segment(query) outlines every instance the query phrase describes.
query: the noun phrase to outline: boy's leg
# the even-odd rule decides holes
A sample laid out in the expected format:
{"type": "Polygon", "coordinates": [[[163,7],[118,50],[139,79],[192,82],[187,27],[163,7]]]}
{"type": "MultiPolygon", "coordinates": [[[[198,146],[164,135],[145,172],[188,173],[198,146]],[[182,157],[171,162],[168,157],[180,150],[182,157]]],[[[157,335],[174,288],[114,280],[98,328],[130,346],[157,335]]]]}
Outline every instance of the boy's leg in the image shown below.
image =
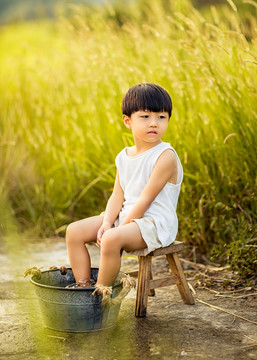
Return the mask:
{"type": "Polygon", "coordinates": [[[107,286],[111,286],[114,282],[119,272],[121,264],[121,260],[120,253],[121,249],[128,250],[126,251],[143,249],[147,247],[142,237],[138,226],[136,222],[131,223],[107,230],[104,234],[101,241],[101,256],[99,269],[99,273],[97,283],[107,286]]]}
{"type": "Polygon", "coordinates": [[[97,233],[103,221],[103,215],[99,215],[71,223],[67,228],[66,233],[66,241],[70,263],[77,283],[80,280],[85,280],[90,279],[91,275],[91,263],[89,254],[87,249],[84,243],[92,242],[96,242],[97,233]]]}

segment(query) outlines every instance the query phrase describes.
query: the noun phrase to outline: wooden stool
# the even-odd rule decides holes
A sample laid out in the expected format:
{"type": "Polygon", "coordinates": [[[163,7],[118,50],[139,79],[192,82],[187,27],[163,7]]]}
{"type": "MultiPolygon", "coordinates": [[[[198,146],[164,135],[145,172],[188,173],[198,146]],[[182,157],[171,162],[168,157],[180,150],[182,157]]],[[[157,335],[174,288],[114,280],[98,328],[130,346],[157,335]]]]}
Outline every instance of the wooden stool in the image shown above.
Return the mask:
{"type": "MultiPolygon", "coordinates": [[[[194,299],[190,290],[177,254],[179,251],[183,250],[184,246],[183,242],[176,241],[170,245],[170,246],[158,249],[152,252],[145,256],[139,256],[139,265],[138,278],[136,302],[135,317],[146,317],[148,295],[154,295],[154,289],[160,287],[176,284],[184,303],[193,305],[195,304],[194,299]],[[167,260],[169,264],[172,274],[167,277],[157,279],[153,279],[152,276],[151,264],[153,256],[159,256],[161,255],[166,255],[167,260]]],[[[136,273],[135,272],[131,272],[130,275],[135,277],[136,273]]]]}

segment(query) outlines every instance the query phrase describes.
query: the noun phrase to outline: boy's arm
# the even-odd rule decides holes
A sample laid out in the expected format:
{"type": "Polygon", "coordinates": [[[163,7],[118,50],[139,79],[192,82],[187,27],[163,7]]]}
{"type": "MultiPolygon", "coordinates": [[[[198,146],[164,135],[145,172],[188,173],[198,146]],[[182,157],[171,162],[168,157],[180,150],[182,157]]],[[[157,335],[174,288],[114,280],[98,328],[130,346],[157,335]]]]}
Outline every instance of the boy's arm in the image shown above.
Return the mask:
{"type": "Polygon", "coordinates": [[[116,177],[112,194],[109,199],[107,203],[106,209],[104,215],[103,223],[98,232],[97,237],[99,241],[98,245],[100,245],[100,241],[102,236],[105,231],[109,229],[113,226],[114,222],[118,216],[123,204],[124,200],[124,193],[122,188],[121,187],[120,183],[118,170],[117,169],[116,177]]]}
{"type": "Polygon", "coordinates": [[[126,216],[123,221],[120,225],[124,225],[129,223],[133,219],[137,219],[142,217],[148,208],[159,193],[163,188],[168,181],[176,183],[177,177],[177,163],[175,155],[173,151],[169,150],[170,151],[164,151],[159,158],[156,163],[152,173],[146,185],[139,198],[135,204],[126,216]]]}
{"type": "Polygon", "coordinates": [[[119,177],[119,173],[117,169],[116,177],[112,194],[108,200],[104,216],[104,222],[108,223],[112,226],[117,217],[118,216],[123,204],[124,200],[124,193],[122,188],[121,187],[119,177]]]}

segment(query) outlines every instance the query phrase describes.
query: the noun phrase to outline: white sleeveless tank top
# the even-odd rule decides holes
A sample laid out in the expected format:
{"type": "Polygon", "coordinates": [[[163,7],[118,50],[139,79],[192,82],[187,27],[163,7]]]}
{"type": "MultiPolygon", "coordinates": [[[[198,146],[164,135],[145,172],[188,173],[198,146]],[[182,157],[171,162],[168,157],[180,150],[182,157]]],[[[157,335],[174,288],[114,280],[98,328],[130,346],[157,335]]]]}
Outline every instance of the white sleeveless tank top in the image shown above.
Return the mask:
{"type": "Polygon", "coordinates": [[[182,181],[183,179],[183,169],[179,158],[176,152],[169,143],[161,142],[161,143],[146,151],[136,156],[127,156],[127,147],[122,150],[117,156],[115,160],[116,165],[119,172],[120,184],[124,192],[124,201],[121,212],[126,214],[136,202],[147,183],[152,173],[154,167],[159,157],[165,150],[170,149],[174,151],[177,161],[177,166],[178,172],[176,184],[168,182],[153,201],[150,206],[146,211],[142,217],[149,216],[154,219],[159,239],[163,246],[168,246],[175,240],[178,230],[178,220],[176,212],[177,204],[182,181]]]}

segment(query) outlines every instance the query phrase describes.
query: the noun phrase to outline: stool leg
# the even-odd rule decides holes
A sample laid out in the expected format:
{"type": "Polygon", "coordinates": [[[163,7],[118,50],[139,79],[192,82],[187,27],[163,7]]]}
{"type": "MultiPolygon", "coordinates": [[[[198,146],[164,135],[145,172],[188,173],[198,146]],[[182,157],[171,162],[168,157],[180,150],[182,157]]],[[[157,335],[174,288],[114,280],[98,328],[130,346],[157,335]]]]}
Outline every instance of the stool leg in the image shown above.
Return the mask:
{"type": "Polygon", "coordinates": [[[194,299],[190,290],[186,279],[179,259],[178,255],[175,253],[171,254],[167,254],[166,256],[170,267],[173,274],[177,276],[180,282],[177,286],[183,300],[186,304],[194,305],[195,303],[194,299]]]}
{"type": "MultiPolygon", "coordinates": [[[[149,289],[148,296],[152,296],[150,297],[155,296],[155,290],[153,289],[149,289]]],[[[150,280],[152,280],[153,279],[152,270],[150,270],[150,280]]]]}
{"type": "Polygon", "coordinates": [[[144,317],[146,316],[149,285],[151,269],[151,256],[139,256],[139,266],[138,279],[137,290],[136,303],[135,316],[138,317],[144,317]]]}

